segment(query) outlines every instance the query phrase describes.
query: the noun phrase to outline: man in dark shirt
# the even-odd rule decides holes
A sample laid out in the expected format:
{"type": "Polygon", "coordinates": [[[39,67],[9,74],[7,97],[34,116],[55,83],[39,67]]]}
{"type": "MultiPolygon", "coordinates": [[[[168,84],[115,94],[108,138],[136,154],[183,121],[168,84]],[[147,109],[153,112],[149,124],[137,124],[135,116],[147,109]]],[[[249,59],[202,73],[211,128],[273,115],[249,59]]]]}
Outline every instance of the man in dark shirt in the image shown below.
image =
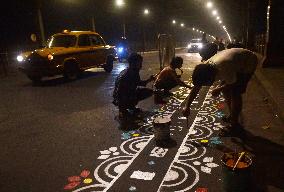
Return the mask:
{"type": "Polygon", "coordinates": [[[143,100],[153,95],[153,90],[145,87],[148,83],[154,80],[154,77],[152,76],[148,79],[144,81],[140,79],[139,71],[140,71],[142,67],[143,57],[136,53],[132,53],[128,59],[129,67],[121,72],[117,78],[116,78],[114,91],[113,94],[113,99],[114,97],[113,104],[119,107],[119,117],[124,117],[130,114],[128,112],[133,112],[134,114],[140,111],[140,109],[135,107],[139,101],[143,100]],[[143,86],[144,88],[139,87],[143,86]]]}

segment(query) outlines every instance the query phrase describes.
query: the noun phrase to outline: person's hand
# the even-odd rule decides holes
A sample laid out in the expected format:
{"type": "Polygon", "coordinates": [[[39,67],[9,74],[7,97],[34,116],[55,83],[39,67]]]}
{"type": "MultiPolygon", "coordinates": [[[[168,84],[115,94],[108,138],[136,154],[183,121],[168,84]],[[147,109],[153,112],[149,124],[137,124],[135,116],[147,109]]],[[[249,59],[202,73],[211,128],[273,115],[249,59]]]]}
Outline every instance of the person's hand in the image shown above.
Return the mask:
{"type": "Polygon", "coordinates": [[[211,94],[212,94],[213,97],[218,97],[220,94],[220,89],[216,88],[214,89],[213,89],[211,94]]]}
{"type": "Polygon", "coordinates": [[[156,79],[156,75],[152,75],[149,77],[149,81],[154,81],[156,79]]]}
{"type": "Polygon", "coordinates": [[[183,107],[182,113],[184,117],[188,117],[190,114],[190,107],[185,107],[184,109],[183,107]]]}

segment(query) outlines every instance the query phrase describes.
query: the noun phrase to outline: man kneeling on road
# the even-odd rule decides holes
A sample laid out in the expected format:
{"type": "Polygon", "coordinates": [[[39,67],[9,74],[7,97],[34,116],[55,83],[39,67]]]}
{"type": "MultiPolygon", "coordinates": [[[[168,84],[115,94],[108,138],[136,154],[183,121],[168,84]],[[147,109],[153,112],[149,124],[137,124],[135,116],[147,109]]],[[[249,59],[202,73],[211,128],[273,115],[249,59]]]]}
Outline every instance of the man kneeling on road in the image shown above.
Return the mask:
{"type": "Polygon", "coordinates": [[[174,57],[171,62],[169,66],[164,68],[158,75],[157,79],[155,80],[154,85],[157,89],[163,89],[165,95],[171,95],[170,90],[177,86],[183,86],[181,87],[191,88],[191,86],[186,84],[186,83],[181,80],[181,75],[177,75],[176,69],[178,69],[182,72],[181,68],[183,63],[183,59],[180,57],[174,57]]]}
{"type": "Polygon", "coordinates": [[[186,106],[183,111],[183,115],[186,117],[190,115],[190,106],[193,101],[196,97],[202,86],[211,86],[214,82],[219,80],[220,84],[216,88],[212,90],[212,96],[218,96],[222,92],[229,110],[229,116],[223,119],[223,120],[231,124],[224,133],[228,133],[228,131],[234,131],[240,126],[239,122],[239,118],[242,108],[242,94],[245,93],[248,83],[254,73],[256,69],[257,63],[257,59],[256,55],[252,52],[248,50],[240,48],[232,48],[220,52],[206,61],[205,64],[200,64],[196,66],[193,72],[192,79],[194,86],[189,96],[186,106]]]}
{"type": "Polygon", "coordinates": [[[173,94],[169,91],[177,86],[180,86],[188,88],[192,88],[192,87],[181,80],[181,75],[177,74],[176,69],[179,69],[181,72],[181,74],[183,73],[181,69],[182,68],[183,60],[181,57],[173,57],[171,62],[169,66],[165,67],[157,76],[156,81],[155,79],[154,85],[156,89],[154,99],[155,99],[155,103],[159,103],[162,104],[167,102],[163,101],[162,97],[166,97],[172,95],[173,94]]]}
{"type": "Polygon", "coordinates": [[[129,116],[131,111],[134,115],[141,111],[139,108],[135,108],[138,102],[152,96],[153,92],[152,89],[146,88],[141,88],[137,86],[146,86],[150,82],[154,80],[154,77],[152,76],[147,80],[141,81],[139,73],[142,67],[143,57],[136,53],[132,53],[128,59],[129,67],[121,72],[116,79],[115,84],[115,88],[113,94],[113,99],[114,97],[113,104],[119,107],[119,117],[122,118],[129,116]]]}

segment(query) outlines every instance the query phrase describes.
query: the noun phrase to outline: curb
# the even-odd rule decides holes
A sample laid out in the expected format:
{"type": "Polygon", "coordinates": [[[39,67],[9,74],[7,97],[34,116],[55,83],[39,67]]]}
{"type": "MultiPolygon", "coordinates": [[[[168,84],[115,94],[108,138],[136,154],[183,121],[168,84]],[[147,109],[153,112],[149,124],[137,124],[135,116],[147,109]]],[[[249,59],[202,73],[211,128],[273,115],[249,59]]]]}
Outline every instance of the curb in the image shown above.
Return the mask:
{"type": "Polygon", "coordinates": [[[255,72],[255,75],[256,79],[258,82],[263,88],[269,97],[269,98],[272,102],[272,104],[274,108],[277,112],[280,119],[281,118],[284,122],[284,112],[283,107],[279,101],[279,95],[273,90],[276,89],[272,86],[272,82],[269,81],[262,73],[258,68],[255,72]]]}

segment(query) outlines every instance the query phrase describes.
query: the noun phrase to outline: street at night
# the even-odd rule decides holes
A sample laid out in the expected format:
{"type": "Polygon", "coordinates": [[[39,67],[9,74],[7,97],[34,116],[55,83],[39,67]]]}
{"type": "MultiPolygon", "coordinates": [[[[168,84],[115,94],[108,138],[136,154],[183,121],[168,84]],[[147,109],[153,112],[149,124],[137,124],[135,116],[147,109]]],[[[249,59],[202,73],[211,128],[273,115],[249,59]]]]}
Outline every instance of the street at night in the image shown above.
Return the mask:
{"type": "MultiPolygon", "coordinates": [[[[138,191],[194,191],[200,188],[206,188],[210,191],[225,191],[223,188],[227,181],[223,174],[221,158],[223,152],[247,150],[257,157],[255,164],[259,178],[255,178],[258,185],[262,184],[259,179],[268,179],[280,189],[282,188],[281,175],[274,180],[265,177],[270,174],[278,174],[283,163],[283,135],[277,135],[283,125],[279,119],[272,120],[273,131],[260,128],[273,118],[273,112],[268,104],[263,104],[264,94],[255,81],[251,82],[248,93],[254,92],[254,96],[246,99],[246,129],[248,137],[247,142],[236,138],[221,138],[217,134],[223,125],[218,114],[225,111],[223,98],[219,98],[215,100],[210,96],[210,87],[204,88],[193,106],[193,111],[187,128],[186,119],[182,117],[180,110],[190,89],[176,89],[177,92],[166,105],[155,105],[152,97],[138,104],[144,111],[144,116],[139,122],[125,125],[117,119],[117,110],[111,102],[115,76],[126,67],[126,63],[116,63],[113,72],[109,74],[101,70],[92,69],[85,72],[82,78],[68,83],[61,77],[45,79],[42,86],[34,86],[22,73],[16,73],[1,82],[1,99],[6,102],[1,104],[1,170],[1,191],[129,191],[131,187],[138,191]],[[157,148],[154,141],[152,119],[160,115],[171,116],[172,120],[171,129],[172,138],[176,141],[176,145],[168,149],[157,148]],[[270,137],[277,138],[277,144],[269,141],[270,137]],[[135,173],[140,177],[145,179],[132,178],[135,173]],[[255,108],[250,103],[253,97],[254,102],[255,108]],[[274,155],[268,159],[265,154],[274,155]],[[144,172],[144,176],[139,176],[139,172],[144,172]],[[256,116],[260,107],[262,112],[256,116]]],[[[193,53],[188,53],[183,49],[177,51],[177,55],[182,56],[185,60],[183,67],[184,75],[183,80],[188,81],[194,67],[200,60],[200,55],[193,53]]],[[[159,71],[158,58],[157,52],[144,54],[144,63],[140,78],[144,78],[159,71]]]]}
{"type": "Polygon", "coordinates": [[[39,0],[23,1],[11,0],[1,13],[0,72],[0,192],[211,192],[284,192],[284,86],[284,61],[283,52],[284,0],[195,0],[181,1],[159,0],[154,1],[114,0],[109,1],[89,0],[76,1],[72,0],[39,0]]]}

